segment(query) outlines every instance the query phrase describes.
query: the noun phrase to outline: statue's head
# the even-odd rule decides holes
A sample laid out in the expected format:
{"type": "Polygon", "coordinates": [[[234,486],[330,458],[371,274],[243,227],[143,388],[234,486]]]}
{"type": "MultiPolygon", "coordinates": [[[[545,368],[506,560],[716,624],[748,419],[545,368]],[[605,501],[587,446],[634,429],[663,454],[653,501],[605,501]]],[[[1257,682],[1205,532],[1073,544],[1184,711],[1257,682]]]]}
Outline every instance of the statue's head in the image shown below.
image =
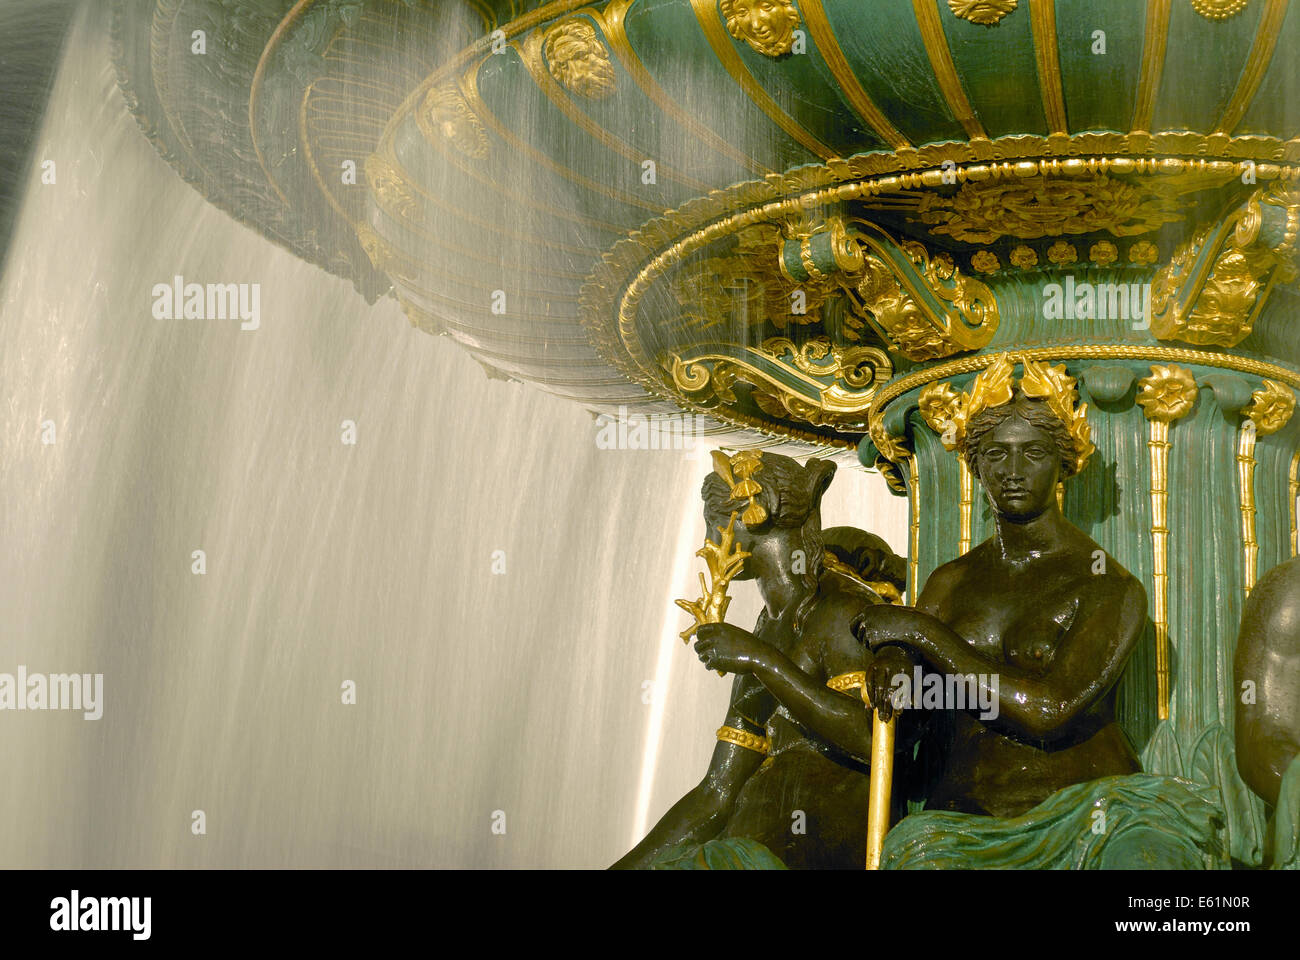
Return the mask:
{"type": "MultiPolygon", "coordinates": [[[[752,553],[757,542],[779,530],[800,530],[807,571],[820,571],[822,553],[820,503],[837,467],[833,462],[812,458],[803,466],[790,457],[758,451],[742,451],[729,458],[720,452],[714,452],[714,470],[704,481],[701,492],[709,538],[718,541],[718,528],[725,528],[734,512],[736,541],[740,548],[752,553]]],[[[740,573],[737,579],[750,579],[752,571],[740,573]]]]}
{"type": "Polygon", "coordinates": [[[721,11],[726,21],[728,30],[734,38],[745,41],[757,52],[774,57],[789,53],[792,48],[794,30],[800,25],[800,15],[791,0],[721,0],[721,11]]]}
{"type": "Polygon", "coordinates": [[[979,478],[1001,516],[1029,519],[1052,507],[1057,483],[1081,471],[1094,450],[1086,415],[1088,405],[1079,403],[1075,381],[1064,368],[1021,357],[1023,372],[1018,384],[1014,376],[1015,360],[1010,354],[998,355],[972,382],[968,391],[957,394],[948,383],[933,383],[922,390],[917,401],[923,418],[941,436],[944,446],[961,454],[973,475],[979,478]]]}
{"type": "Polygon", "coordinates": [[[973,475],[978,478],[999,514],[1014,521],[1026,521],[1054,507],[1057,483],[1074,472],[1077,459],[1075,438],[1044,400],[1031,398],[1018,389],[1010,402],[983,410],[967,424],[961,452],[973,475]]]}

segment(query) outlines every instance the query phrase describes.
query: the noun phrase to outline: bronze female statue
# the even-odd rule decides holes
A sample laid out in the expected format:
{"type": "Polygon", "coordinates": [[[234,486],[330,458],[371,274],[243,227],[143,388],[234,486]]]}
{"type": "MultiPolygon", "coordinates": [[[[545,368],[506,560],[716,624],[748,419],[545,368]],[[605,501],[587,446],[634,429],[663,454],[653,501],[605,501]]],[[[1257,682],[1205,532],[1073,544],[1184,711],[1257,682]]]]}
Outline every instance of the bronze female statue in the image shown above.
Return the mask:
{"type": "Polygon", "coordinates": [[[865,653],[849,628],[865,607],[882,602],[878,594],[824,549],[819,507],[836,465],[816,458],[803,466],[786,456],[748,451],[727,459],[703,482],[704,515],[710,531],[723,531],[734,518],[737,544],[750,554],[737,578],[756,581],[765,603],[753,633],[722,622],[697,627],[696,651],[706,667],[735,674],[731,699],[707,773],[615,867],[715,865],[714,846],[741,851],[739,866],[862,868],[868,780],[865,762],[870,754],[870,720],[860,696],[865,653]],[[747,483],[742,486],[729,469],[745,460],[747,483]]]}
{"type": "MultiPolygon", "coordinates": [[[[876,606],[865,611],[855,629],[876,656],[867,670],[867,689],[885,717],[892,712],[891,694],[918,664],[927,672],[968,677],[996,707],[982,715],[956,704],[943,771],[920,816],[908,819],[886,839],[886,866],[1062,866],[1203,865],[1200,845],[1175,842],[1170,854],[1136,823],[1127,843],[1087,863],[1075,862],[1079,835],[1113,833],[1125,802],[1132,808],[1162,803],[1172,777],[1133,781],[1141,764],[1115,716],[1115,686],[1144,628],[1147,598],[1140,582],[1060,513],[1056,485],[1080,469],[1091,451],[1084,408],[1075,409],[1074,381],[1060,369],[1027,362],[1020,386],[1013,389],[1011,361],[1004,356],[977,379],[969,395],[935,394],[928,401],[941,411],[953,443],[986,493],[997,529],[986,542],[933,571],[914,608],[876,606]],[[1090,805],[1113,813],[1100,832],[1088,822],[1090,805]],[[1055,797],[1048,815],[1018,819],[1055,797]],[[1091,782],[1108,788],[1094,796],[1084,788],[1060,794],[1091,782]],[[1055,847],[1040,834],[1057,830],[1055,847]],[[1063,808],[1079,811],[1073,819],[1062,815],[1063,808]]],[[[1192,824],[1179,823],[1178,835],[1200,834],[1213,811],[1193,804],[1192,824]]]]}
{"type": "Polygon", "coordinates": [[[1239,773],[1248,786],[1270,806],[1266,864],[1278,868],[1300,869],[1300,557],[1294,557],[1269,570],[1256,584],[1245,605],[1234,661],[1236,685],[1235,730],[1236,762],[1239,773]]]}

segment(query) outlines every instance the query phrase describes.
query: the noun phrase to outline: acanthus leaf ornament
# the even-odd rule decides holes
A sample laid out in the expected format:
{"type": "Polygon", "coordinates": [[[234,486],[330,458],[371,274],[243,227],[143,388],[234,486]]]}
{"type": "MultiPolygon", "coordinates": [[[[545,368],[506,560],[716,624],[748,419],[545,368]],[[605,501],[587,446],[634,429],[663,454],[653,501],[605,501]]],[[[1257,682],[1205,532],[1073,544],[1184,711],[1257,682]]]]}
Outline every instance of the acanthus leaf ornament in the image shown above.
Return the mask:
{"type": "Polygon", "coordinates": [[[1251,404],[1241,411],[1243,417],[1254,425],[1254,432],[1262,437],[1279,431],[1289,421],[1294,412],[1296,403],[1295,395],[1293,391],[1275,380],[1265,379],[1263,387],[1253,393],[1251,404]]]}
{"type": "Polygon", "coordinates": [[[1295,246],[1300,224],[1300,193],[1289,187],[1275,185],[1260,189],[1220,223],[1203,226],[1176,250],[1169,263],[1159,270],[1152,281],[1151,330],[1158,339],[1174,339],[1200,345],[1236,346],[1252,332],[1254,323],[1276,283],[1296,277],[1295,246]]]}

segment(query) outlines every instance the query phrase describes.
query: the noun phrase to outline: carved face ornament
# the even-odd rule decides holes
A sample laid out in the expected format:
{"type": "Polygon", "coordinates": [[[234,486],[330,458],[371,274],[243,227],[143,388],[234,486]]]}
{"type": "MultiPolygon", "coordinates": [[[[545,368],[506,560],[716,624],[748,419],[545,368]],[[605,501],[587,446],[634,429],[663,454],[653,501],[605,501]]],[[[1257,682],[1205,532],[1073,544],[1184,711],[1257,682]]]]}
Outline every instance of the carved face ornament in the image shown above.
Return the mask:
{"type": "Polygon", "coordinates": [[[793,32],[800,22],[799,13],[790,0],[722,0],[721,9],[727,23],[728,30],[734,38],[747,42],[754,50],[767,56],[776,57],[790,52],[793,45],[793,32]]]}

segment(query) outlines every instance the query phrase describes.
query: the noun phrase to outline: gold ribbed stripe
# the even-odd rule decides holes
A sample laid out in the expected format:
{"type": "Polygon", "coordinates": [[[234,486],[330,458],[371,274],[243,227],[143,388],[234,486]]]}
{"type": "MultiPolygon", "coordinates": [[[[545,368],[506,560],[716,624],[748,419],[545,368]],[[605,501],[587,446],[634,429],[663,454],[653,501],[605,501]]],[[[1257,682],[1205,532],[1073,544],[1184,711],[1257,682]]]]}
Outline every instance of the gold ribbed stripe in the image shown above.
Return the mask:
{"type": "Polygon", "coordinates": [[[1068,135],[1068,126],[1059,59],[1054,0],[1030,0],[1030,9],[1033,38],[1041,96],[1045,115],[1051,135],[1068,135]]]}
{"type": "Polygon", "coordinates": [[[1267,0],[1255,38],[1233,96],[1220,119],[1215,132],[1228,135],[1237,127],[1256,94],[1271,61],[1287,9],[1288,0],[1267,0]]]}
{"type": "Polygon", "coordinates": [[[970,551],[972,538],[973,477],[965,458],[959,455],[960,485],[959,518],[959,537],[958,554],[963,555],[970,551]]]}
{"type": "Polygon", "coordinates": [[[921,494],[919,480],[919,469],[915,455],[908,457],[910,481],[908,485],[910,506],[908,603],[915,606],[919,593],[918,575],[919,561],[919,545],[921,494]]]}
{"type": "Polygon", "coordinates": [[[1257,436],[1257,429],[1248,429],[1243,425],[1239,432],[1237,458],[1244,568],[1244,588],[1247,596],[1255,585],[1258,568],[1258,544],[1256,538],[1256,513],[1253,480],[1256,463],[1254,452],[1257,436]]]}
{"type": "Polygon", "coordinates": [[[937,5],[942,0],[913,0],[914,12],[932,68],[941,91],[953,114],[972,140],[988,140],[987,134],[976,116],[963,88],[949,49],[937,5]]]}
{"type": "Polygon", "coordinates": [[[477,87],[477,66],[460,78],[459,89],[471,111],[480,121],[518,154],[528,158],[539,167],[546,169],[577,185],[622,204],[652,211],[662,214],[665,209],[662,203],[658,204],[611,187],[607,184],[593,180],[571,169],[556,162],[549,156],[523,142],[501,124],[479,95],[477,87]]]}
{"type": "Polygon", "coordinates": [[[1152,514],[1153,588],[1153,625],[1155,630],[1158,719],[1165,720],[1169,715],[1169,675],[1167,547],[1168,528],[1167,519],[1167,468],[1170,443],[1168,439],[1169,423],[1153,419],[1150,423],[1149,453],[1151,473],[1150,496],[1152,514]]]}
{"type": "Polygon", "coordinates": [[[814,43],[831,71],[832,75],[857,115],[873,129],[894,150],[913,150],[913,145],[890,121],[865,91],[846,59],[826,16],[821,0],[801,0],[800,9],[814,43]]]}
{"type": "Polygon", "coordinates": [[[1290,530],[1290,551],[1292,556],[1296,556],[1300,548],[1300,540],[1298,540],[1297,515],[1297,498],[1300,494],[1300,450],[1297,450],[1292,459],[1289,470],[1289,508],[1290,530]]]}
{"type": "MultiPolygon", "coordinates": [[[[629,144],[603,127],[581,109],[553,77],[544,61],[543,50],[544,36],[538,28],[521,42],[513,43],[535,84],[568,120],[610,150],[639,166],[648,157],[646,152],[629,144]]],[[[714,187],[673,168],[668,164],[659,162],[658,173],[700,194],[709,192],[714,187]]]]}
{"type": "Polygon", "coordinates": [[[607,41],[629,75],[646,96],[664,113],[711,149],[738,162],[761,177],[774,171],[737,148],[703,124],[671,98],[646,69],[627,37],[624,27],[625,12],[635,0],[616,0],[602,13],[597,10],[587,11],[601,23],[607,41]]]}
{"type": "Polygon", "coordinates": [[[752,75],[735,50],[731,38],[719,17],[716,0],[691,0],[692,6],[705,36],[719,61],[745,95],[788,135],[806,149],[825,160],[839,157],[839,153],[806,130],[774,101],[752,75]]]}
{"type": "Polygon", "coordinates": [[[1148,0],[1139,82],[1132,125],[1134,131],[1149,132],[1166,54],[1171,0],[1148,0]]]}

